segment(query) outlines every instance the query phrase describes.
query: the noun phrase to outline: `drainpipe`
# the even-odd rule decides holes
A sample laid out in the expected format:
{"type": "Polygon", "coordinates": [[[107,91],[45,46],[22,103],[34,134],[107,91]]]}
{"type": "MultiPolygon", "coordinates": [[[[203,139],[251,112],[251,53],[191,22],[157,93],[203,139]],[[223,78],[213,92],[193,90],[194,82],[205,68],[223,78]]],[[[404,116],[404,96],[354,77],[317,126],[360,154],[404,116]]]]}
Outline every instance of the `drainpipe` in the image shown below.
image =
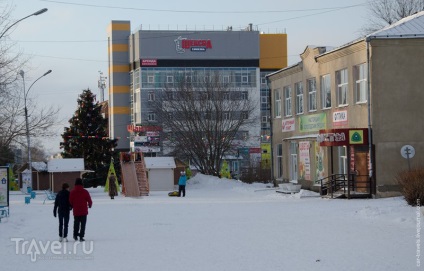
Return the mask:
{"type": "Polygon", "coordinates": [[[269,108],[270,116],[269,120],[270,124],[270,139],[271,143],[270,150],[271,160],[270,158],[271,168],[271,178],[273,182],[274,187],[278,187],[278,184],[276,179],[274,176],[274,164],[273,145],[273,125],[272,118],[273,120],[272,107],[272,102],[271,97],[272,99],[272,92],[271,94],[272,89],[271,89],[269,77],[266,77],[268,89],[269,91],[268,97],[269,95],[269,108]]]}
{"type": "Polygon", "coordinates": [[[369,176],[371,181],[373,177],[373,154],[374,156],[372,149],[373,142],[372,133],[371,112],[371,92],[370,87],[371,89],[370,78],[370,44],[371,39],[370,37],[366,37],[366,41],[367,61],[367,98],[368,120],[368,133],[369,149],[370,162],[369,176]]]}

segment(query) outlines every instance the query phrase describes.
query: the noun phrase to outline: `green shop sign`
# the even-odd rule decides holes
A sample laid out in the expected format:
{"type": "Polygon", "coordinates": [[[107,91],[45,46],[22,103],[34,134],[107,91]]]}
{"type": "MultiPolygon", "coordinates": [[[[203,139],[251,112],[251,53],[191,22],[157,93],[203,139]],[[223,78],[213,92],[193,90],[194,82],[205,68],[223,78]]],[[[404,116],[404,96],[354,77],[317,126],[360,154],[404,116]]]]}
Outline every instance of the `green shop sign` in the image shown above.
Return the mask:
{"type": "Polygon", "coordinates": [[[318,131],[322,129],[326,129],[326,114],[324,113],[319,113],[321,114],[317,114],[302,116],[300,116],[299,121],[299,131],[302,132],[309,132],[318,131]]]}

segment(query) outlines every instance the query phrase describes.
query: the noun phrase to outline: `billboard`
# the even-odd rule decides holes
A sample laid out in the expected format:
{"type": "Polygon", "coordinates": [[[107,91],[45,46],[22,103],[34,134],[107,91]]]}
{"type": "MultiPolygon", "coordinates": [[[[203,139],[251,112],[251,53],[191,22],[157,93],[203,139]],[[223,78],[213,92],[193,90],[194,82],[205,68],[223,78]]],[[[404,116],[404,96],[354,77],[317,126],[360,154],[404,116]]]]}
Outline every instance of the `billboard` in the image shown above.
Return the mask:
{"type": "Polygon", "coordinates": [[[132,59],[131,62],[141,60],[141,66],[156,66],[160,59],[200,59],[204,60],[211,59],[227,59],[248,60],[255,59],[259,60],[260,57],[259,52],[259,31],[253,31],[181,31],[139,30],[135,35],[136,44],[134,48],[138,48],[138,54],[134,55],[140,59],[132,59]]]}

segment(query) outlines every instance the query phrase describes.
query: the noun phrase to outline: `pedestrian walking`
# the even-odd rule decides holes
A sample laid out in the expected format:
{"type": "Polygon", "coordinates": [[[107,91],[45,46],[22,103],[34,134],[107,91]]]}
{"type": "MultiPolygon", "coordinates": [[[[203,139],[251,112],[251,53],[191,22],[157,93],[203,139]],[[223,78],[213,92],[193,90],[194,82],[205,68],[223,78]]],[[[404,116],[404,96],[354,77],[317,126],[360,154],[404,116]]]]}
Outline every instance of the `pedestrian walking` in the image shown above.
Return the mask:
{"type": "Polygon", "coordinates": [[[62,186],[62,190],[58,192],[56,196],[54,205],[53,214],[56,218],[58,214],[59,222],[59,241],[62,242],[62,241],[67,242],[68,228],[70,213],[70,211],[72,208],[69,201],[70,192],[69,191],[69,184],[67,183],[63,183],[62,186]]]}
{"type": "Polygon", "coordinates": [[[116,182],[116,178],[114,174],[115,173],[111,173],[110,177],[109,178],[109,195],[111,199],[114,199],[115,196],[118,196],[117,186],[116,182]]]}
{"type": "Polygon", "coordinates": [[[69,201],[73,209],[74,221],[73,237],[76,242],[79,236],[79,241],[85,241],[84,237],[85,235],[86,221],[87,223],[88,208],[92,208],[92,200],[90,195],[88,191],[83,188],[83,183],[81,178],[77,178],[75,182],[75,187],[70,193],[69,201]]]}
{"type": "Polygon", "coordinates": [[[186,183],[187,179],[185,171],[183,171],[182,170],[181,175],[178,182],[179,188],[178,195],[180,198],[182,194],[182,197],[185,197],[185,191],[186,183]]]}

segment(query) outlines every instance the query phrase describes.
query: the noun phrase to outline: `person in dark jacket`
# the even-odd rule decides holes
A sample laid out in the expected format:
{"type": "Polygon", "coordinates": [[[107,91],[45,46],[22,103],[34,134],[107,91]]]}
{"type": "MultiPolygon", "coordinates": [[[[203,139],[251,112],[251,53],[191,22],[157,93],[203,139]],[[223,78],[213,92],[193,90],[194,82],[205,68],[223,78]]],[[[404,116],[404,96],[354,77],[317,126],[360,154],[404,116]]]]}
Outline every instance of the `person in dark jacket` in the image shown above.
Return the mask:
{"type": "Polygon", "coordinates": [[[88,212],[88,208],[92,208],[92,200],[90,195],[88,191],[83,188],[83,183],[81,178],[77,178],[76,180],[74,189],[70,193],[69,201],[73,209],[74,221],[73,237],[75,241],[79,239],[81,241],[85,241],[84,237],[85,235],[85,231],[88,212]]]}
{"type": "Polygon", "coordinates": [[[181,193],[184,198],[185,196],[185,190],[187,178],[185,172],[186,171],[182,171],[178,183],[179,186],[178,197],[182,196],[181,195],[181,193]]]}
{"type": "Polygon", "coordinates": [[[116,182],[116,178],[114,174],[115,173],[111,173],[110,177],[109,178],[109,197],[110,195],[111,199],[115,199],[113,198],[118,195],[117,187],[116,182]]]}
{"type": "Polygon", "coordinates": [[[57,217],[57,213],[59,217],[59,232],[60,242],[64,241],[67,242],[68,227],[70,214],[70,211],[72,208],[69,201],[69,194],[70,196],[69,188],[69,184],[67,183],[63,183],[62,186],[62,190],[58,192],[56,196],[54,206],[53,213],[54,217],[57,217]]]}

